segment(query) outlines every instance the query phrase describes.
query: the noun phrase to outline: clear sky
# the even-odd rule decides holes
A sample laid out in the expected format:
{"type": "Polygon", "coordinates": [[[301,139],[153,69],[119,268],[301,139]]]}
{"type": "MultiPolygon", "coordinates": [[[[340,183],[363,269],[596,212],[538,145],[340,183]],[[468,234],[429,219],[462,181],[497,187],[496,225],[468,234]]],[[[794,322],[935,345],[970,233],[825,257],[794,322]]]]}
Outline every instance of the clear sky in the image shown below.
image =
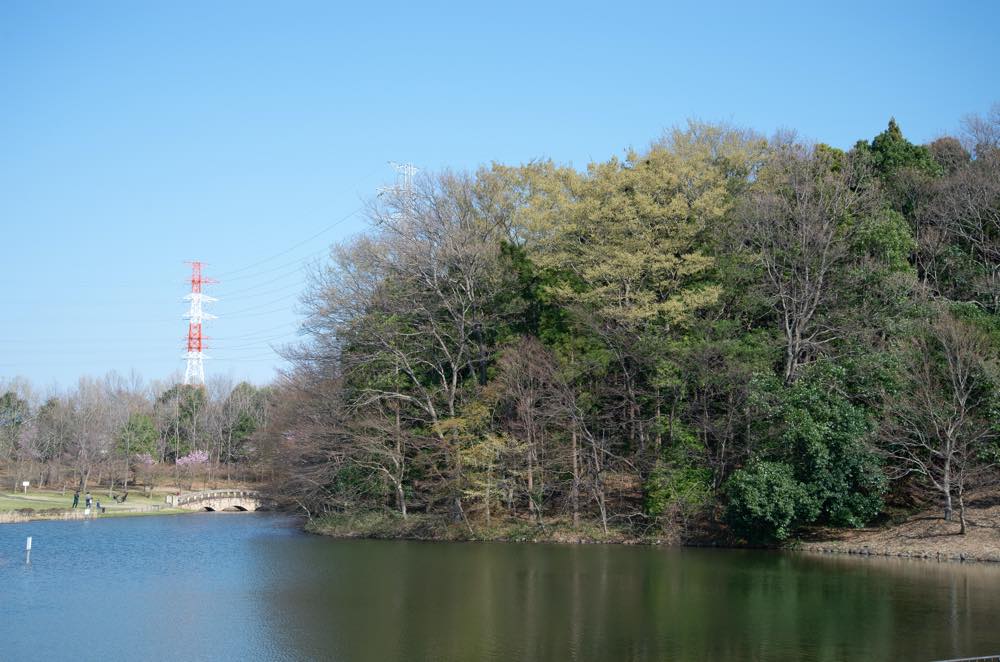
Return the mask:
{"type": "Polygon", "coordinates": [[[908,138],[922,143],[956,128],[965,113],[986,111],[1000,96],[1000,2],[766,2],[438,3],[190,1],[158,2],[6,0],[0,4],[0,222],[5,289],[0,314],[0,379],[23,375],[42,387],[73,384],[78,375],[137,370],[149,379],[163,379],[182,368],[187,259],[203,260],[221,282],[208,291],[222,299],[210,308],[221,318],[205,325],[211,340],[206,372],[267,383],[280,363],[270,346],[294,340],[303,263],[323,256],[329,244],[365,227],[356,209],[394,176],[386,161],[410,161],[425,170],[471,168],[494,161],[517,163],[541,157],[579,166],[642,146],[685,118],[729,121],[768,133],[782,127],[843,148],[877,134],[894,114],[908,138]]]}

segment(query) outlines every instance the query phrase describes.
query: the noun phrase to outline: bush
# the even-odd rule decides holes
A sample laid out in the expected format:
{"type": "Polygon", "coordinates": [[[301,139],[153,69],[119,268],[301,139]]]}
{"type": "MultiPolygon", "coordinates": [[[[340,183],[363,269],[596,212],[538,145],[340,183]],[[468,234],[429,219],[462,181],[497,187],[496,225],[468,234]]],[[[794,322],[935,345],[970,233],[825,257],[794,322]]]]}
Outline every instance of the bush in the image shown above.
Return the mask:
{"type": "Polygon", "coordinates": [[[804,370],[798,380],[787,386],[776,381],[761,382],[756,394],[766,406],[770,426],[759,449],[770,459],[783,462],[792,470],[792,477],[805,491],[807,496],[799,512],[799,525],[816,523],[842,527],[862,527],[881,512],[887,481],[878,456],[867,444],[874,431],[870,401],[877,401],[881,376],[878,365],[839,365],[826,362],[816,362],[804,370]],[[846,393],[853,393],[859,402],[853,402],[846,393]]]}
{"type": "Polygon", "coordinates": [[[794,467],[794,475],[806,488],[818,510],[805,523],[817,522],[840,527],[861,527],[880,513],[883,504],[882,497],[887,489],[887,481],[876,455],[865,443],[872,426],[867,412],[840,394],[851,387],[845,369],[835,366],[816,365],[786,391],[783,410],[784,428],[781,445],[790,451],[789,461],[794,467]]]}
{"type": "Polygon", "coordinates": [[[801,520],[815,517],[816,506],[803,485],[795,480],[793,468],[785,463],[761,461],[733,473],[726,483],[725,491],[729,501],[726,512],[726,520],[736,534],[752,543],[770,543],[783,541],[791,535],[801,520]]]}

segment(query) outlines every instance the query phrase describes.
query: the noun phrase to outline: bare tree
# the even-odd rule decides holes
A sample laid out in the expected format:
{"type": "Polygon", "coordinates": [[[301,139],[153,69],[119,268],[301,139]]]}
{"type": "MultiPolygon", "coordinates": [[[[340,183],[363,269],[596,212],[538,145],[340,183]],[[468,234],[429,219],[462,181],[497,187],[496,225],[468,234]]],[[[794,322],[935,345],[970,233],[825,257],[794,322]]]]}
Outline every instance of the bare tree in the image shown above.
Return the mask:
{"type": "Polygon", "coordinates": [[[993,350],[989,341],[982,333],[944,311],[927,327],[926,332],[913,340],[907,356],[906,379],[902,390],[892,401],[885,423],[885,433],[888,443],[888,474],[892,479],[911,475],[919,476],[941,495],[945,519],[950,520],[953,513],[953,496],[957,496],[962,534],[966,529],[964,496],[968,480],[979,464],[985,443],[993,438],[994,432],[989,409],[995,375],[993,350]]]}
{"type": "Polygon", "coordinates": [[[870,210],[872,199],[868,170],[849,154],[837,159],[791,143],[781,146],[768,162],[756,184],[745,198],[740,213],[744,241],[763,267],[768,291],[774,298],[780,315],[785,351],[783,374],[786,382],[795,381],[801,365],[837,336],[837,330],[825,322],[824,314],[835,302],[837,294],[835,275],[848,257],[854,219],[870,210]]]}
{"type": "Polygon", "coordinates": [[[337,476],[349,467],[347,455],[347,439],[343,433],[344,407],[342,381],[337,374],[326,374],[307,365],[303,365],[293,373],[284,377],[279,385],[280,395],[272,415],[272,423],[258,435],[258,442],[264,446],[273,466],[270,491],[279,502],[296,507],[311,518],[330,510],[353,508],[364,502],[365,494],[347,492],[357,485],[353,482],[338,484],[337,476]]]}
{"type": "MultiPolygon", "coordinates": [[[[339,364],[350,392],[350,407],[356,411],[388,417],[388,422],[374,427],[389,431],[401,444],[407,441],[395,422],[407,418],[433,433],[451,476],[444,481],[457,514],[464,519],[457,477],[461,470],[456,433],[463,389],[485,382],[487,364],[492,358],[498,320],[504,311],[496,302],[511,275],[501,267],[501,240],[508,235],[504,223],[488,214],[497,207],[487,204],[470,178],[447,174],[419,180],[413,189],[393,191],[370,210],[377,232],[336,250],[332,267],[318,271],[304,302],[310,315],[306,324],[312,333],[312,344],[292,354],[297,361],[333,370],[339,364]]],[[[404,457],[403,449],[382,457],[404,457]]],[[[400,476],[401,467],[390,472],[400,476]]]]}
{"type": "Polygon", "coordinates": [[[523,477],[529,511],[536,520],[541,520],[544,506],[548,465],[555,450],[550,428],[557,422],[567,422],[559,397],[556,360],[537,339],[526,337],[509,346],[498,361],[497,394],[500,400],[502,425],[518,441],[516,445],[523,460],[523,467],[515,468],[523,477]]]}
{"type": "Polygon", "coordinates": [[[995,102],[986,115],[970,114],[963,118],[962,125],[965,147],[978,158],[991,151],[1000,149],[1000,102],[995,102]]]}
{"type": "Polygon", "coordinates": [[[978,158],[960,168],[938,185],[938,193],[926,211],[931,223],[947,241],[964,245],[982,270],[973,284],[976,296],[985,299],[987,308],[994,312],[1000,311],[1000,148],[987,151],[981,149],[978,158]]]}
{"type": "Polygon", "coordinates": [[[106,461],[113,448],[110,402],[103,384],[93,379],[81,378],[75,391],[69,395],[67,401],[70,418],[68,448],[81,490],[87,489],[92,472],[106,461]]]}

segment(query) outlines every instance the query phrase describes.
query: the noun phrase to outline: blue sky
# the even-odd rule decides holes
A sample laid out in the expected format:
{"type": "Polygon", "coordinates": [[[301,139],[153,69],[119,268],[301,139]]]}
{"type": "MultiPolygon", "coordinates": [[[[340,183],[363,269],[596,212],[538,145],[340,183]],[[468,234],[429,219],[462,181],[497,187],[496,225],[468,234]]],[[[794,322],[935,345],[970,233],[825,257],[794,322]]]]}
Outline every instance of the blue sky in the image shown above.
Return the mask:
{"type": "Polygon", "coordinates": [[[0,379],[21,375],[41,386],[73,384],[79,375],[135,370],[154,380],[182,369],[187,259],[202,259],[221,282],[210,290],[216,295],[207,372],[267,383],[280,363],[270,346],[294,340],[304,263],[322,257],[330,243],[364,229],[358,207],[394,176],[386,161],[410,161],[425,170],[469,169],[494,161],[514,163],[545,157],[580,167],[645,144],[685,118],[729,121],[768,133],[782,127],[843,148],[878,133],[894,115],[909,138],[922,143],[956,128],[964,113],[985,112],[1000,96],[1000,2],[909,2],[765,3],[489,3],[483,3],[183,2],[58,2],[7,0],[0,4],[0,220],[6,288],[0,313],[0,379]]]}

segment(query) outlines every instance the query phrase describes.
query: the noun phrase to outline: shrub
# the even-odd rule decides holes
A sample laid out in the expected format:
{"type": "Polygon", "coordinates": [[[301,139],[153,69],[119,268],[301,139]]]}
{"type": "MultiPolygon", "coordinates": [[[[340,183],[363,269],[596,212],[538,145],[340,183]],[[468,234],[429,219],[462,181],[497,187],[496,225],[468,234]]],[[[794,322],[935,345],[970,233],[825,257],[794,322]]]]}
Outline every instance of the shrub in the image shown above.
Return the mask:
{"type": "Polygon", "coordinates": [[[793,468],[785,463],[761,461],[734,472],[727,482],[725,490],[729,501],[726,513],[726,520],[736,534],[752,543],[766,543],[779,542],[788,538],[801,520],[815,517],[816,506],[803,485],[795,480],[793,468]]]}

